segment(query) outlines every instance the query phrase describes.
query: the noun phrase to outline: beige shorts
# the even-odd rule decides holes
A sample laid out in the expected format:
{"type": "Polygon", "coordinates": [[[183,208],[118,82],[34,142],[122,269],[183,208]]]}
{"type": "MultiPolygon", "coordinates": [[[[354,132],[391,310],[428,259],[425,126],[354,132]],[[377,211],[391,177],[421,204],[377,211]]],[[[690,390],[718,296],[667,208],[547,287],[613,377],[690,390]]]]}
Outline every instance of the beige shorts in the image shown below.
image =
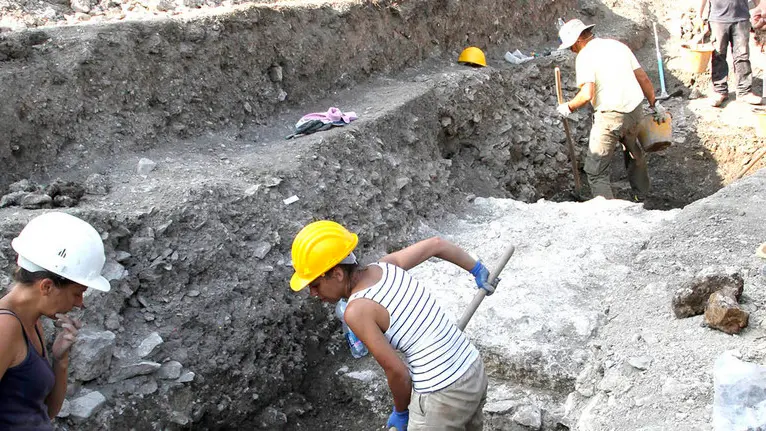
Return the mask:
{"type": "Polygon", "coordinates": [[[483,409],[486,399],[488,381],[482,359],[478,357],[464,375],[448,387],[435,392],[421,394],[413,391],[409,407],[409,413],[408,431],[428,430],[453,431],[463,430],[478,431],[483,430],[483,409]]]}

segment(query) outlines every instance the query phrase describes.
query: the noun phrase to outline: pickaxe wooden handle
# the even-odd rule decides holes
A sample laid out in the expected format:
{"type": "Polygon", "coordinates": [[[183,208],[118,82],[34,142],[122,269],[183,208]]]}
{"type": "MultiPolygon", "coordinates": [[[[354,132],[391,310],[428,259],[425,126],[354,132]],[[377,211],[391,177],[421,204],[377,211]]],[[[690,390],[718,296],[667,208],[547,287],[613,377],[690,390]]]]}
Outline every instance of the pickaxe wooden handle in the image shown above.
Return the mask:
{"type": "MultiPolygon", "coordinates": [[[[578,196],[581,192],[581,182],[578,167],[577,160],[575,156],[575,150],[569,126],[568,120],[565,118],[562,119],[567,140],[567,144],[571,166],[574,178],[575,187],[575,191],[578,196]]],[[[559,67],[555,67],[554,71],[555,73],[555,80],[558,103],[560,104],[564,103],[561,76],[561,72],[559,67]]]]}

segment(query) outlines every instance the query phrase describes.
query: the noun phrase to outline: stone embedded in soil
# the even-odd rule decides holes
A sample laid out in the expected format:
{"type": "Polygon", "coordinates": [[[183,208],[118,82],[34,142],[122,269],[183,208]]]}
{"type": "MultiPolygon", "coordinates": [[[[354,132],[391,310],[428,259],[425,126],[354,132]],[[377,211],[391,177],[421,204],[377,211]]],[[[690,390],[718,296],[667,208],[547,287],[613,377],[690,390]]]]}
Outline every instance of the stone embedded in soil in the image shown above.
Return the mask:
{"type": "Polygon", "coordinates": [[[637,357],[632,357],[627,361],[630,366],[639,370],[644,370],[648,369],[651,364],[653,358],[646,356],[641,356],[637,357]]]}
{"type": "Polygon", "coordinates": [[[188,372],[182,374],[176,381],[176,382],[181,383],[188,383],[193,381],[195,377],[195,373],[190,371],[186,371],[188,372]]]}
{"type": "Polygon", "coordinates": [[[146,175],[153,171],[156,167],[156,162],[146,158],[141,158],[138,163],[137,168],[137,173],[140,175],[146,175]]]}
{"type": "Polygon", "coordinates": [[[269,77],[271,81],[276,83],[281,82],[282,82],[283,78],[283,72],[281,67],[277,65],[278,66],[272,66],[269,70],[269,77]]]}
{"type": "Polygon", "coordinates": [[[724,272],[720,270],[708,268],[699,274],[693,279],[684,283],[676,292],[672,300],[672,306],[674,313],[677,318],[684,318],[704,313],[709,299],[710,295],[719,290],[726,294],[731,296],[738,300],[742,293],[744,286],[744,281],[741,275],[737,272],[730,271],[724,272]]]}
{"type": "Polygon", "coordinates": [[[104,195],[108,194],[109,190],[109,183],[107,179],[104,175],[98,174],[91,174],[86,180],[83,185],[86,193],[94,195],[104,195]]]}
{"type": "Polygon", "coordinates": [[[79,201],[76,199],[69,196],[59,195],[53,198],[53,203],[55,207],[73,207],[77,205],[79,201]]]}
{"type": "Polygon", "coordinates": [[[17,192],[32,192],[37,191],[37,185],[33,183],[27,179],[23,179],[13,183],[8,186],[8,189],[10,193],[17,192]]]}
{"type": "Polygon", "coordinates": [[[16,191],[5,195],[0,198],[0,208],[3,208],[11,206],[19,205],[23,197],[24,197],[29,193],[25,191],[16,191]]]}
{"type": "Polygon", "coordinates": [[[83,197],[85,193],[85,189],[81,184],[74,182],[64,181],[57,179],[44,189],[44,193],[54,198],[58,196],[67,196],[77,200],[83,197]]]}
{"type": "Polygon", "coordinates": [[[280,428],[287,424],[287,416],[282,412],[273,407],[267,407],[258,417],[259,425],[260,423],[261,428],[269,429],[280,428]]]}
{"type": "Polygon", "coordinates": [[[141,361],[139,362],[121,366],[111,378],[110,376],[110,381],[115,381],[124,380],[141,375],[145,375],[150,374],[157,370],[161,367],[161,364],[149,361],[141,361]]]}
{"type": "Polygon", "coordinates": [[[160,346],[164,341],[160,335],[156,332],[153,332],[141,342],[136,352],[140,358],[144,358],[152,354],[158,346],[160,346]]]}
{"type": "Polygon", "coordinates": [[[540,430],[542,426],[542,415],[540,409],[533,405],[523,405],[512,415],[512,421],[530,430],[540,430]]]}
{"type": "Polygon", "coordinates": [[[168,380],[174,380],[179,378],[182,370],[182,364],[177,361],[168,361],[162,365],[156,374],[158,378],[168,380]]]}
{"type": "Polygon", "coordinates": [[[70,0],[70,6],[73,11],[82,13],[86,13],[90,12],[93,6],[92,0],[70,0]]]}
{"type": "Polygon", "coordinates": [[[98,391],[94,391],[75,399],[70,402],[70,415],[75,418],[80,419],[87,419],[97,412],[104,404],[106,402],[106,398],[98,391]]]}
{"type": "Polygon", "coordinates": [[[109,331],[96,331],[85,328],[79,331],[76,343],[72,347],[70,363],[70,369],[74,378],[81,381],[89,381],[97,378],[107,372],[110,366],[115,344],[115,334],[109,331]]]}
{"type": "Polygon", "coordinates": [[[710,296],[705,313],[705,323],[711,327],[722,331],[728,334],[735,334],[739,332],[748,325],[749,313],[741,308],[734,296],[724,292],[719,291],[714,293],[710,296]]]}
{"type": "Polygon", "coordinates": [[[128,276],[128,272],[117,260],[108,259],[105,264],[102,271],[102,276],[111,281],[117,281],[123,279],[128,276]]]}
{"type": "Polygon", "coordinates": [[[22,198],[20,203],[23,208],[28,209],[36,209],[49,208],[52,206],[53,200],[51,197],[45,194],[33,193],[28,194],[22,198]]]}

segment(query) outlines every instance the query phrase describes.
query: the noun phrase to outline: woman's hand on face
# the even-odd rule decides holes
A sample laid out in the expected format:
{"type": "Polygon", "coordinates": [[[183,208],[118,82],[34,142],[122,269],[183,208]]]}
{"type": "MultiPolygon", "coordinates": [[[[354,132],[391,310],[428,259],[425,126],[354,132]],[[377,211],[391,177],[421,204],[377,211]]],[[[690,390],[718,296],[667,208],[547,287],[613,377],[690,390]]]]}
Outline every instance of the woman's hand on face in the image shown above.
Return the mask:
{"type": "Polygon", "coordinates": [[[53,344],[52,353],[55,360],[60,360],[66,357],[75,341],[79,330],[82,326],[81,322],[62,313],[58,313],[56,316],[55,326],[61,329],[60,330],[53,344]]]}

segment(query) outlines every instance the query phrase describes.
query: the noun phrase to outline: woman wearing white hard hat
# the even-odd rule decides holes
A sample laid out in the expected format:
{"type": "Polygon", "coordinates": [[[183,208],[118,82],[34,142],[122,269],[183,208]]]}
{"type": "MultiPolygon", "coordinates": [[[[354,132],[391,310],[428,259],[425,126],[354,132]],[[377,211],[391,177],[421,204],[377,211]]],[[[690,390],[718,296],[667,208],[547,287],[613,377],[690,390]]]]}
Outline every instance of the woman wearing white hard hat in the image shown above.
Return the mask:
{"type": "Polygon", "coordinates": [[[18,254],[17,267],[13,275],[14,283],[9,293],[0,299],[0,429],[16,429],[53,430],[51,420],[60,410],[66,393],[69,352],[82,323],[65,315],[75,307],[83,308],[83,294],[89,287],[105,292],[110,290],[109,282],[100,275],[105,262],[104,248],[100,235],[89,223],[65,213],[51,212],[32,219],[12,242],[12,247],[18,254]],[[41,316],[56,320],[56,326],[61,328],[50,351],[45,348],[41,316]]]}

